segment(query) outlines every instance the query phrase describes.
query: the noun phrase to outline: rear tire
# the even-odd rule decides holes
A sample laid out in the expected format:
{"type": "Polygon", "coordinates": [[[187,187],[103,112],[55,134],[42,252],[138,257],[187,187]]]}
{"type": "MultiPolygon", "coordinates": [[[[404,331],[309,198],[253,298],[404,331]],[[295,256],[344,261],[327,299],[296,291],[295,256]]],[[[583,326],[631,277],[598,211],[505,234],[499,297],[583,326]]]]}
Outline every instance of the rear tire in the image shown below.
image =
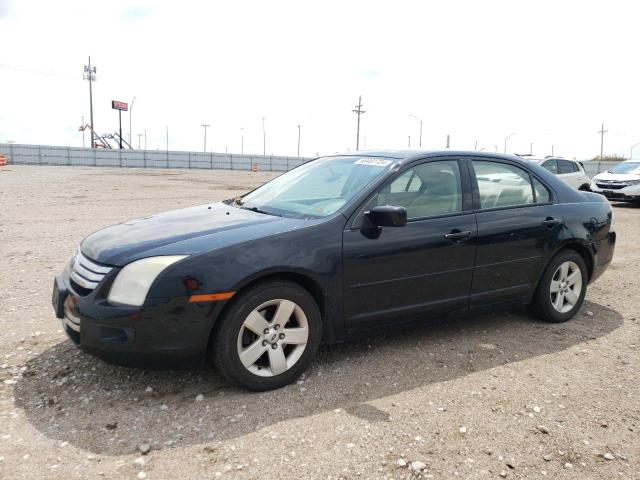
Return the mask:
{"type": "Polygon", "coordinates": [[[572,250],[562,250],[549,263],[539,283],[531,305],[533,312],[541,319],[548,322],[557,323],[568,321],[577,313],[583,303],[586,292],[588,279],[586,265],[581,255],[572,250]]]}
{"type": "Polygon", "coordinates": [[[212,353],[214,364],[227,379],[236,386],[255,391],[263,391],[282,387],[294,381],[310,364],[320,344],[322,333],[322,322],[319,308],[312,296],[302,287],[292,282],[277,280],[257,284],[237,295],[223,317],[212,343],[212,353]]]}

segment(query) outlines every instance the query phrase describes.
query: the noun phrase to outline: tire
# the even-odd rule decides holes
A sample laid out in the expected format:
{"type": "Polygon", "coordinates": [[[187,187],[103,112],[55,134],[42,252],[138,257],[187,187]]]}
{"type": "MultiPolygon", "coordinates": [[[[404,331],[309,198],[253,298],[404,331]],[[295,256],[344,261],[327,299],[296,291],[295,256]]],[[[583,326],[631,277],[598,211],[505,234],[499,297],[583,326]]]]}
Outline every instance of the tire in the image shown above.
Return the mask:
{"type": "Polygon", "coordinates": [[[589,192],[590,190],[590,186],[587,184],[585,184],[579,187],[580,192],[581,191],[585,191],[589,192]]]}
{"type": "Polygon", "coordinates": [[[531,305],[533,312],[541,319],[548,322],[559,323],[570,320],[578,311],[583,303],[586,292],[588,279],[587,274],[587,268],[584,260],[581,255],[572,250],[562,250],[549,263],[539,283],[531,305]],[[560,291],[552,292],[552,288],[560,291]]]}
{"type": "Polygon", "coordinates": [[[308,291],[293,282],[277,280],[257,284],[238,294],[223,317],[212,342],[212,355],[215,366],[233,385],[253,391],[263,391],[282,387],[294,381],[310,364],[320,345],[322,334],[322,322],[318,305],[308,291]]]}

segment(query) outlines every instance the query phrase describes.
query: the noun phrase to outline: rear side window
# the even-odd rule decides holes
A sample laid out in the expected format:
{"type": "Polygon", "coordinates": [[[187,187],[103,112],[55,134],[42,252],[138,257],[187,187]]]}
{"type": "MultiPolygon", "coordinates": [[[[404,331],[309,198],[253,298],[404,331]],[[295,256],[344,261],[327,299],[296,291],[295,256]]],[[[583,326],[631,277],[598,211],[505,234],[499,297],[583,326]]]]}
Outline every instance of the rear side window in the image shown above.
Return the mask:
{"type": "Polygon", "coordinates": [[[560,174],[573,173],[578,171],[578,169],[577,165],[573,162],[565,160],[558,160],[558,173],[560,174]]]}
{"type": "Polygon", "coordinates": [[[511,165],[502,163],[487,161],[472,161],[478,184],[481,208],[485,209],[533,204],[534,200],[533,188],[531,182],[531,178],[528,172],[518,167],[511,165]]]}
{"type": "Polygon", "coordinates": [[[547,203],[551,202],[551,194],[547,187],[535,178],[533,178],[533,186],[535,193],[535,197],[536,203],[547,203]]]}
{"type": "Polygon", "coordinates": [[[550,171],[551,173],[556,174],[558,173],[558,168],[556,160],[548,160],[540,165],[544,168],[550,171]]]}

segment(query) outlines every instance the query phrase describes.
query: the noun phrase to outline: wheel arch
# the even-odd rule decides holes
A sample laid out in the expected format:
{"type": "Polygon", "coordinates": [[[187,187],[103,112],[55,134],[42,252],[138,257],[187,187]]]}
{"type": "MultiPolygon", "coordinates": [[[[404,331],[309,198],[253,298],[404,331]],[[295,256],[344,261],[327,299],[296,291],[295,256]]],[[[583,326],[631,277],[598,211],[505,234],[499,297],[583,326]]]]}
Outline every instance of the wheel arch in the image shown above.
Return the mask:
{"type": "Polygon", "coordinates": [[[239,297],[246,290],[253,287],[257,284],[280,280],[297,284],[308,292],[312,297],[318,306],[322,323],[322,342],[333,342],[334,336],[334,330],[333,325],[330,319],[334,317],[336,306],[331,303],[330,299],[322,285],[310,275],[297,271],[282,270],[284,271],[268,271],[259,273],[244,280],[236,286],[234,297],[226,303],[216,316],[216,320],[212,326],[208,343],[208,351],[210,350],[214,338],[223,321],[226,314],[234,304],[235,299],[239,297]]]}
{"type": "Polygon", "coordinates": [[[587,273],[588,281],[590,281],[593,275],[594,263],[593,255],[587,246],[577,241],[572,241],[565,243],[556,249],[552,255],[550,255],[544,266],[541,270],[534,291],[536,291],[549,264],[560,252],[567,250],[572,250],[579,254],[583,259],[587,267],[587,273]]]}

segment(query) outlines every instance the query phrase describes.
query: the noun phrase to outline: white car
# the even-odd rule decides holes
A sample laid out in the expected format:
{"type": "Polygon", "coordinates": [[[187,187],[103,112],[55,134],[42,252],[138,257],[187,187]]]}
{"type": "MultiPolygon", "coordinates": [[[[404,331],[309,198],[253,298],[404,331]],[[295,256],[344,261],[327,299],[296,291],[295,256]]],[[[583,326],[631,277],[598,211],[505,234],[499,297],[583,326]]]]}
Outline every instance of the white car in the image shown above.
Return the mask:
{"type": "Polygon", "coordinates": [[[540,165],[551,172],[559,178],[578,190],[589,191],[591,181],[587,175],[583,166],[579,161],[569,160],[559,157],[546,157],[541,159],[523,156],[524,159],[534,162],[540,165]]]}
{"type": "Polygon", "coordinates": [[[628,160],[618,164],[609,170],[595,176],[592,181],[590,187],[591,191],[605,195],[608,199],[612,200],[632,202],[640,202],[640,161],[636,160],[628,160]]]}

